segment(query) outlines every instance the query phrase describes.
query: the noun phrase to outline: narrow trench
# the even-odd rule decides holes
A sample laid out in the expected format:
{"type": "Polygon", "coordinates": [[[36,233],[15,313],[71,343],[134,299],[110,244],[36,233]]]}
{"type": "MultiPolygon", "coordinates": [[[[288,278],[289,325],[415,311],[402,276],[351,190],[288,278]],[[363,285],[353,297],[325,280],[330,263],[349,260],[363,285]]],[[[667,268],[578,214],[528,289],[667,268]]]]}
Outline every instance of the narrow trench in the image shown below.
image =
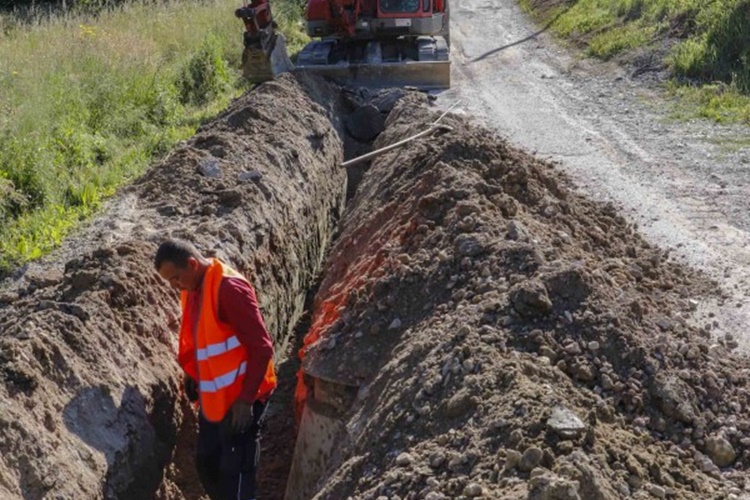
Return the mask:
{"type": "MultiPolygon", "coordinates": [[[[571,193],[551,165],[513,148],[488,129],[470,127],[468,118],[448,117],[455,133],[387,156],[360,186],[367,162],[343,173],[337,162],[368,152],[390,109],[369,104],[365,98],[346,98],[319,86],[298,87],[289,77],[233,108],[226,116],[230,140],[240,140],[281,108],[276,88],[291,95],[284,125],[299,141],[284,142],[269,134],[243,144],[246,163],[263,162],[274,153],[291,159],[267,179],[279,183],[286,217],[248,228],[256,211],[239,211],[226,238],[234,244],[248,235],[296,236],[290,245],[239,245],[231,252],[236,257],[275,256],[243,268],[265,270],[268,285],[267,319],[277,337],[280,386],[270,404],[263,436],[258,499],[308,500],[314,496],[339,500],[351,495],[397,498],[498,497],[545,483],[544,495],[581,490],[581,498],[606,498],[599,491],[642,492],[652,480],[663,498],[675,484],[704,498],[733,498],[706,480],[706,436],[735,454],[750,436],[745,428],[721,438],[725,424],[747,408],[745,363],[724,362],[729,352],[709,343],[709,329],[699,331],[677,320],[690,317],[687,299],[714,293],[703,277],[667,261],[667,254],[647,244],[617,211],[571,193]],[[295,397],[300,345],[308,334],[326,339],[310,347],[304,367],[313,382],[298,431],[295,397]],[[308,94],[326,105],[296,112],[308,94]],[[340,393],[361,386],[355,409],[340,393]],[[703,408],[711,416],[694,429],[686,426],[703,408]],[[634,455],[642,457],[631,476],[620,477],[634,455]],[[709,384],[712,391],[690,393],[690,384],[709,384]],[[518,467],[528,451],[535,463],[518,467]],[[342,203],[346,176],[350,203],[342,203]],[[548,422],[556,412],[567,422],[548,422]],[[307,229],[294,234],[301,220],[307,229]]],[[[38,391],[14,407],[34,412],[25,417],[6,412],[0,421],[9,431],[2,452],[19,465],[19,497],[86,497],[206,500],[195,470],[196,414],[180,394],[177,367],[164,361],[170,353],[169,333],[178,319],[173,298],[143,263],[153,248],[142,230],[65,264],[65,274],[37,290],[35,281],[17,298],[18,318],[1,319],[14,329],[8,351],[19,360],[0,360],[11,396],[38,391]],[[62,339],[59,345],[30,339],[32,317],[62,339]],[[59,424],[35,405],[56,385],[65,389],[47,407],[61,413],[59,424]],[[102,359],[116,361],[110,369],[100,363],[78,381],[78,372],[102,359]],[[71,482],[46,482],[53,468],[71,482]],[[127,398],[112,395],[128,379],[127,398]],[[108,352],[81,347],[80,338],[108,352]],[[95,314],[108,321],[85,324],[95,314]],[[71,362],[59,362],[61,352],[70,353],[71,362]],[[50,372],[51,384],[38,384],[50,372]],[[66,402],[68,389],[78,393],[66,402]]],[[[207,132],[167,165],[152,171],[138,187],[151,221],[161,221],[162,193],[175,183],[175,173],[193,169],[206,152],[193,144],[212,136],[207,132]]],[[[392,143],[428,121],[408,99],[389,117],[388,138],[392,143]]],[[[221,208],[236,199],[201,193],[188,200],[197,209],[213,204],[221,208]]],[[[744,490],[748,455],[737,463],[737,485],[744,490]]],[[[273,215],[280,204],[269,201],[264,211],[273,215]]],[[[165,228],[183,224],[176,216],[165,228]]],[[[203,246],[217,241],[199,236],[203,246]]]]}
{"type": "MultiPolygon", "coordinates": [[[[447,117],[455,132],[382,158],[347,206],[343,202],[345,177],[351,173],[350,199],[366,164],[353,171],[340,171],[341,148],[348,159],[367,150],[367,143],[345,139],[346,110],[327,117],[317,108],[305,113],[285,112],[303,156],[270,134],[246,143],[247,163],[263,162],[267,143],[292,159],[267,178],[280,184],[281,201],[290,200],[284,219],[267,217],[267,224],[248,228],[255,211],[238,212],[226,240],[231,246],[248,235],[296,235],[291,245],[238,245],[233,257],[275,256],[265,268],[267,319],[278,338],[280,385],[269,409],[259,476],[259,499],[290,499],[397,498],[515,497],[552,498],[560,492],[585,499],[648,495],[673,498],[738,498],[732,491],[747,490],[748,428],[734,417],[747,411],[747,364],[711,338],[711,331],[690,326],[691,301],[720,293],[705,277],[668,260],[668,253],[647,243],[617,211],[572,193],[553,165],[516,150],[488,129],[469,126],[469,118],[447,117]],[[310,348],[304,367],[315,383],[310,392],[298,437],[293,393],[300,364],[297,352],[307,333],[325,339],[310,348]],[[336,403],[335,385],[362,388],[355,407],[336,403]],[[730,488],[713,481],[721,471],[710,455],[721,450],[730,488]],[[335,136],[328,123],[332,117],[340,134],[335,136]],[[312,187],[321,187],[319,198],[309,196],[312,187]],[[301,220],[307,230],[294,233],[301,220]]],[[[179,320],[173,296],[144,264],[154,253],[147,231],[184,225],[179,217],[163,221],[161,194],[204,156],[203,150],[188,145],[173,162],[153,170],[133,196],[145,205],[128,216],[146,219],[147,227],[109,243],[110,221],[96,229],[91,248],[81,249],[47,285],[34,278],[2,308],[4,396],[11,410],[0,415],[3,436],[0,498],[157,498],[161,500],[205,500],[195,469],[195,416],[180,393],[170,334],[179,320]]],[[[408,101],[390,116],[387,139],[394,143],[430,119],[408,101]]],[[[270,91],[250,101],[268,118],[281,107],[270,91]]],[[[250,126],[228,136],[232,140],[258,125],[248,105],[228,116],[250,126]]],[[[191,193],[191,207],[225,206],[214,194],[191,193]]],[[[304,89],[293,88],[291,103],[302,102],[304,89]]],[[[280,202],[262,206],[273,216],[280,202]]],[[[321,90],[318,101],[336,96],[321,90]]],[[[204,247],[216,240],[198,236],[204,247]]]]}
{"type": "MultiPolygon", "coordinates": [[[[294,455],[297,432],[295,420],[294,394],[297,383],[297,374],[301,365],[298,353],[303,345],[303,340],[310,328],[315,297],[323,277],[330,250],[336,242],[338,233],[334,232],[323,257],[323,267],[314,284],[307,292],[303,314],[295,327],[287,344],[287,350],[282,355],[283,361],[277,366],[279,384],[270,404],[262,437],[261,459],[258,474],[258,488],[257,497],[266,500],[283,500],[284,498],[294,455]]],[[[361,141],[354,138],[344,129],[344,160],[348,160],[372,151],[373,138],[369,141],[361,141]]],[[[371,163],[368,161],[347,169],[347,205],[356,193],[357,186],[371,163]]]]}
{"type": "Polygon", "coordinates": [[[296,436],[293,399],[296,383],[296,375],[300,367],[300,361],[297,354],[302,345],[302,340],[310,325],[312,306],[320,279],[318,279],[315,286],[308,291],[305,303],[305,310],[293,332],[286,351],[283,355],[283,361],[277,366],[279,384],[269,405],[262,437],[261,459],[258,474],[258,498],[269,500],[283,500],[294,451],[296,436]]]}
{"type": "MultiPolygon", "coordinates": [[[[297,432],[295,420],[294,395],[301,362],[298,354],[311,324],[314,300],[322,279],[330,250],[336,242],[338,231],[334,232],[323,255],[321,270],[313,285],[307,290],[303,313],[285,343],[285,352],[277,352],[277,365],[278,385],[266,411],[265,425],[261,435],[261,451],[259,469],[257,473],[258,485],[257,497],[266,500],[284,500],[294,455],[297,432]]],[[[186,500],[207,499],[195,472],[194,462],[197,421],[191,408],[183,401],[182,410],[185,416],[176,436],[176,450],[172,462],[173,472],[172,479],[186,500]]],[[[346,105],[342,116],[336,116],[334,122],[339,122],[339,130],[343,139],[344,161],[370,152],[377,134],[371,134],[369,140],[358,140],[351,135],[348,125],[352,117],[361,121],[372,118],[372,111],[357,118],[355,114],[362,105],[350,99],[346,105]]],[[[345,213],[370,162],[368,161],[347,169],[347,184],[345,213]]],[[[382,131],[384,120],[388,113],[376,118],[376,131],[382,131]]],[[[156,493],[156,498],[171,498],[170,494],[163,491],[156,493]]],[[[372,128],[366,123],[364,128],[372,128]]]]}

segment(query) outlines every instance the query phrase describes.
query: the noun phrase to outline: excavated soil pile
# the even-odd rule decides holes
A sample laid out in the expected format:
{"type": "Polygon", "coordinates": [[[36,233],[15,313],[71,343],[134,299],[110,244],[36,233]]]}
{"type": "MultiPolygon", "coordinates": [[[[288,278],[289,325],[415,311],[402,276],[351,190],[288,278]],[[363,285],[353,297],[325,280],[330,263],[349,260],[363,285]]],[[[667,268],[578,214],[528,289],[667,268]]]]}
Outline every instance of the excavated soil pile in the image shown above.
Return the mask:
{"type": "MultiPolygon", "coordinates": [[[[419,140],[378,159],[366,174],[345,217],[316,300],[303,366],[308,384],[315,378],[358,387],[327,474],[319,479],[316,499],[393,499],[489,498],[496,499],[735,498],[747,496],[750,434],[748,363],[732,354],[734,342],[717,331],[720,325],[690,326],[691,311],[703,297],[719,293],[714,283],[672,261],[667,254],[647,244],[612,207],[599,205],[574,194],[554,165],[532,158],[463,118],[449,116],[444,120],[454,131],[419,140]]],[[[410,96],[398,103],[375,147],[392,143],[427,127],[435,117],[425,109],[423,100],[410,96]]],[[[312,385],[307,398],[316,397],[312,385]]]]}
{"type": "Polygon", "coordinates": [[[23,275],[3,287],[0,306],[0,498],[154,498],[195,498],[200,495],[189,451],[195,419],[180,395],[179,369],[175,361],[176,331],[179,317],[177,295],[160,281],[151,264],[158,241],[170,235],[193,240],[202,251],[215,253],[254,279],[268,326],[280,350],[301,313],[307,288],[311,286],[336,220],[342,208],[345,191],[345,173],[340,167],[342,153],[337,92],[318,80],[299,81],[287,75],[237,100],[222,116],[202,127],[198,134],[117,197],[102,216],[47,261],[32,265],[23,275]]]}

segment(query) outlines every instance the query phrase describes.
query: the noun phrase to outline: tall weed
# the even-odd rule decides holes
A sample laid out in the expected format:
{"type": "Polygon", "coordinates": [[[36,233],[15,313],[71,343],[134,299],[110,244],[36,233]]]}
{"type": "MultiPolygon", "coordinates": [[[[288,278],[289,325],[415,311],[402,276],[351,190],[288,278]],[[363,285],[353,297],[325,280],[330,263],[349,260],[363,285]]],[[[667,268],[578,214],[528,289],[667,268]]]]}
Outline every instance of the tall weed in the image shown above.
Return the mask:
{"type": "MultiPolygon", "coordinates": [[[[217,112],[246,87],[239,79],[243,25],[232,15],[241,0],[137,0],[129,1],[91,0],[66,10],[39,7],[0,13],[0,274],[8,267],[43,254],[57,243],[79,219],[93,213],[103,200],[143,171],[155,158],[168,152],[177,142],[190,136],[201,122],[217,112]]],[[[279,0],[274,15],[289,37],[300,37],[301,26],[285,17],[289,13],[300,19],[301,5],[294,0],[279,0]]]]}
{"type": "Polygon", "coordinates": [[[555,20],[551,28],[562,36],[571,37],[585,45],[591,55],[607,59],[632,49],[660,45],[665,38],[680,40],[666,57],[665,64],[678,80],[691,86],[698,84],[713,85],[719,81],[733,90],[723,93],[720,99],[707,97],[715,94],[713,87],[706,92],[686,92],[681,94],[704,97],[690,101],[703,103],[701,115],[729,120],[748,115],[747,100],[738,97],[750,94],[750,0],[518,0],[525,9],[538,15],[544,21],[555,20]]]}

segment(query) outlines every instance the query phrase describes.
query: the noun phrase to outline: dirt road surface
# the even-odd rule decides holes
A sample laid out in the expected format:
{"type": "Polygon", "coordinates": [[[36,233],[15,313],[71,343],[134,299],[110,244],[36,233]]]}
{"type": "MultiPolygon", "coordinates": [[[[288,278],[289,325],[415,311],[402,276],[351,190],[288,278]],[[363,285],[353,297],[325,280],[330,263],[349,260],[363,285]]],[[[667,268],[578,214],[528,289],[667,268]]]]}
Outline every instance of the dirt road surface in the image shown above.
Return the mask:
{"type": "Polygon", "coordinates": [[[702,301],[696,316],[698,326],[710,325],[716,334],[732,333],[739,338],[740,349],[750,350],[750,336],[745,333],[750,313],[748,302],[750,267],[750,215],[750,147],[747,127],[726,127],[707,122],[678,122],[668,119],[668,106],[652,83],[655,78],[633,77],[634,71],[580,58],[561,48],[543,28],[534,25],[513,0],[464,0],[452,7],[452,89],[442,94],[439,101],[444,108],[461,99],[460,108],[478,118],[518,146],[559,162],[583,193],[601,201],[610,201],[634,222],[651,242],[672,250],[672,256],[703,270],[723,284],[725,296],[715,301],[702,301]]]}

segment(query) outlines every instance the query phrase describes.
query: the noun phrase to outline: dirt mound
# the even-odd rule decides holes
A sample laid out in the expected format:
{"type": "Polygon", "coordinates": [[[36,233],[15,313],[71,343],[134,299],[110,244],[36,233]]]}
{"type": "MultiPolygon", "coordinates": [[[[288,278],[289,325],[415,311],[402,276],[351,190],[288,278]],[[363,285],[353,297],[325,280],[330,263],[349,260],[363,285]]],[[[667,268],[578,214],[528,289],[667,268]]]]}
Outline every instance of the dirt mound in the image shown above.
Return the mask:
{"type": "Polygon", "coordinates": [[[118,196],[101,216],[47,261],[32,265],[19,279],[5,285],[0,296],[0,488],[1,498],[152,498],[158,489],[161,498],[195,498],[199,495],[189,454],[194,418],[181,397],[175,356],[176,334],[179,317],[177,295],[162,284],[151,266],[157,242],[169,235],[187,238],[208,254],[212,251],[255,279],[262,310],[280,352],[299,317],[334,224],[343,207],[345,174],[339,165],[343,156],[336,93],[319,80],[298,81],[287,75],[240,98],[221,116],[201,128],[196,136],[118,196]]]}
{"type": "MultiPolygon", "coordinates": [[[[712,324],[700,329],[690,326],[691,312],[702,298],[717,293],[716,284],[672,261],[667,254],[648,245],[611,206],[602,206],[575,195],[552,164],[534,159],[466,120],[448,116],[454,131],[419,141],[379,158],[365,175],[332,250],[316,300],[304,363],[309,399],[316,400],[315,379],[358,387],[353,405],[347,412],[327,474],[319,479],[316,498],[409,499],[471,498],[596,499],[617,498],[736,498],[743,494],[750,457],[748,362],[732,355],[733,339],[711,337],[712,324]]],[[[374,146],[392,143],[425,128],[436,117],[425,110],[423,99],[403,98],[388,118],[386,131],[374,146]]]]}

